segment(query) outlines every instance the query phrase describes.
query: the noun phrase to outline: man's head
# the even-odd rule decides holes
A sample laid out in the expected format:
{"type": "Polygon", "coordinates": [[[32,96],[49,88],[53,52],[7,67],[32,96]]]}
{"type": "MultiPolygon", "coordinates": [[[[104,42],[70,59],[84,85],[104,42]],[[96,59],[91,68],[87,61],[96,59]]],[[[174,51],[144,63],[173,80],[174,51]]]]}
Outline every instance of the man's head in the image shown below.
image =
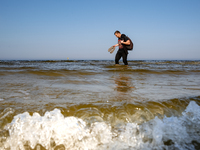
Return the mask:
{"type": "Polygon", "coordinates": [[[115,31],[114,35],[118,38],[122,37],[121,36],[121,35],[120,31],[116,30],[118,31],[115,31]]]}

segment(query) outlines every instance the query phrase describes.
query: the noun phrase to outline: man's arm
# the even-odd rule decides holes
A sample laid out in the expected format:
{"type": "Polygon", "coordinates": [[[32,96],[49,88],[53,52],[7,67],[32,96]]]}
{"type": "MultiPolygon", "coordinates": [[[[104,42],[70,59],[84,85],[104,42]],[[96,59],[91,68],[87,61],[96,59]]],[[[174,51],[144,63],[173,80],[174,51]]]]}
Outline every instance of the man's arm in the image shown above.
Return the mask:
{"type": "Polygon", "coordinates": [[[119,46],[119,44],[115,44],[115,45],[112,46],[115,47],[119,46]]]}
{"type": "Polygon", "coordinates": [[[125,41],[127,42],[121,41],[121,43],[126,45],[130,45],[130,40],[125,41]]]}

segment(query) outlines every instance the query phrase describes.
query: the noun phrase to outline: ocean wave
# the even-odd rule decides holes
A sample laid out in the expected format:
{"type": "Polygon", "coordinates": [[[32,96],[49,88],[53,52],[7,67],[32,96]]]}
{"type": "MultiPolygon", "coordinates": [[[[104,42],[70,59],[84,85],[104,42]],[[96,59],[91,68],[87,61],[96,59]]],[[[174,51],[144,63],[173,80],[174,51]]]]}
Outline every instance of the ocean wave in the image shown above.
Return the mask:
{"type": "MultiPolygon", "coordinates": [[[[110,121],[102,119],[104,114],[99,110],[91,107],[87,109],[79,109],[74,116],[64,116],[61,110],[56,108],[52,111],[48,111],[42,115],[36,112],[31,115],[27,112],[21,114],[15,115],[11,123],[5,125],[4,129],[0,133],[1,137],[0,143],[0,147],[2,150],[7,149],[32,149],[36,148],[53,149],[120,149],[185,149],[198,149],[200,145],[200,106],[194,101],[190,101],[184,111],[178,115],[173,115],[169,116],[163,115],[163,117],[155,116],[141,123],[137,123],[132,121],[127,117],[128,115],[116,110],[116,115],[119,114],[121,118],[126,117],[127,121],[115,121],[114,127],[110,121]]],[[[0,119],[4,119],[11,115],[15,111],[12,109],[6,109],[0,119]]],[[[136,109],[140,112],[141,108],[136,109]]],[[[178,105],[173,107],[180,107],[178,105]]]]}
{"type": "Polygon", "coordinates": [[[38,72],[38,74],[43,74],[43,72],[49,71],[50,75],[52,71],[56,71],[61,74],[68,70],[72,71],[93,72],[99,73],[104,72],[125,72],[129,73],[136,72],[140,73],[161,74],[166,74],[177,73],[175,74],[199,73],[200,71],[200,66],[199,68],[200,61],[129,61],[129,65],[128,67],[123,65],[117,66],[115,66],[113,61],[91,60],[78,60],[74,61],[56,60],[42,60],[40,61],[1,61],[0,64],[0,71],[5,73],[2,75],[6,75],[6,73],[26,73],[26,71],[38,72]]]}
{"type": "Polygon", "coordinates": [[[6,68],[0,69],[1,70],[0,75],[4,75],[15,74],[32,74],[36,75],[53,76],[58,76],[73,75],[71,74],[78,75],[90,75],[101,74],[102,72],[103,71],[116,73],[115,72],[129,73],[128,74],[132,73],[136,73],[155,74],[174,74],[174,75],[178,74],[182,75],[184,74],[199,73],[200,71],[200,70],[193,69],[195,70],[189,69],[182,70],[180,69],[170,69],[172,70],[164,69],[153,69],[151,68],[147,69],[131,68],[127,68],[123,66],[121,67],[111,67],[107,66],[106,69],[107,70],[99,69],[100,70],[93,68],[95,69],[82,69],[78,68],[60,69],[40,69],[32,67],[12,68],[6,68]]]}

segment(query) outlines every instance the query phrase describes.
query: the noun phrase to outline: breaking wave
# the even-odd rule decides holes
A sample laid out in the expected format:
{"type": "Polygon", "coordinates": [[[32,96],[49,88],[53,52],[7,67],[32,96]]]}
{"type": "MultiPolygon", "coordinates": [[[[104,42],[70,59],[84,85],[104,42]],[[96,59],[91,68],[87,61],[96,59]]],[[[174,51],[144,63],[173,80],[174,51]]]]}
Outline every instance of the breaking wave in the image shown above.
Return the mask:
{"type": "Polygon", "coordinates": [[[56,108],[52,111],[48,111],[42,116],[36,112],[31,115],[27,112],[22,113],[15,116],[11,123],[7,124],[1,134],[0,147],[2,150],[7,149],[46,149],[119,149],[170,149],[200,149],[200,106],[195,101],[191,101],[184,111],[182,112],[180,116],[173,116],[169,117],[165,116],[162,118],[156,117],[148,121],[141,123],[142,124],[131,122],[116,122],[115,126],[112,125],[107,121],[95,118],[93,122],[87,121],[85,118],[84,120],[78,117],[72,116],[65,117],[61,112],[61,110],[56,108]]]}

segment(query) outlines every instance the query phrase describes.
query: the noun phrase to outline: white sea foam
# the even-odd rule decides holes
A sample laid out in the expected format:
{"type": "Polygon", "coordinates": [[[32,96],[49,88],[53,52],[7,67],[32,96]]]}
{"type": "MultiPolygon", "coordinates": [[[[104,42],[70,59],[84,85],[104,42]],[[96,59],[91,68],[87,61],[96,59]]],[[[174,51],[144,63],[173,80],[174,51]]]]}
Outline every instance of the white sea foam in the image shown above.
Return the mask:
{"type": "Polygon", "coordinates": [[[180,117],[165,117],[162,119],[155,117],[154,119],[140,125],[135,123],[127,123],[122,125],[118,128],[113,128],[105,122],[96,122],[89,125],[81,119],[74,117],[64,117],[59,109],[55,109],[50,112],[46,112],[44,116],[40,116],[38,113],[34,113],[32,117],[28,112],[15,116],[13,120],[10,124],[5,127],[5,129],[9,130],[9,135],[10,135],[0,148],[3,149],[7,148],[16,149],[23,149],[24,145],[28,143],[31,148],[34,148],[38,143],[42,146],[47,149],[55,148],[56,145],[63,145],[67,149],[137,149],[164,149],[196,149],[192,143],[192,142],[196,141],[200,141],[200,107],[193,100],[185,110],[180,117]],[[52,144],[54,141],[54,145],[52,144]]]}
{"type": "Polygon", "coordinates": [[[26,91],[20,90],[19,90],[19,92],[27,96],[30,94],[26,91]]]}

